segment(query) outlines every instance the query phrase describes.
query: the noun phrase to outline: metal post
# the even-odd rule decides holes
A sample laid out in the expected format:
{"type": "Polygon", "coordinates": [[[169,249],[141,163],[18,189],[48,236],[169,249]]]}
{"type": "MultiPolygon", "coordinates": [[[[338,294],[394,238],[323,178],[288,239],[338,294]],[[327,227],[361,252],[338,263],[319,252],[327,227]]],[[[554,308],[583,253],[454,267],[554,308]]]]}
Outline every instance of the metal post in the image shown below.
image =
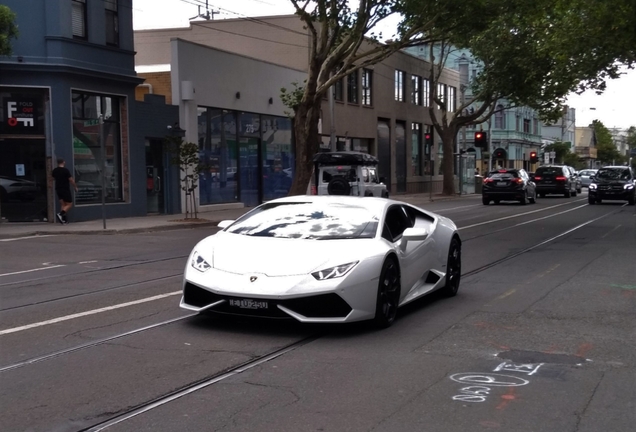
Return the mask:
{"type": "Polygon", "coordinates": [[[489,154],[488,167],[488,171],[491,172],[492,170],[492,161],[493,157],[492,146],[492,132],[491,127],[492,121],[492,117],[489,117],[488,122],[488,150],[489,154]]]}
{"type": "Polygon", "coordinates": [[[330,119],[331,123],[330,128],[330,147],[333,152],[337,151],[336,135],[335,120],[335,105],[334,98],[335,86],[333,86],[329,89],[329,93],[330,119]]]}
{"type": "Polygon", "coordinates": [[[103,229],[106,230],[105,204],[105,177],[106,169],[105,156],[104,133],[104,119],[102,114],[99,118],[99,139],[101,155],[101,173],[102,171],[101,180],[101,191],[102,207],[102,211],[103,229]]]}

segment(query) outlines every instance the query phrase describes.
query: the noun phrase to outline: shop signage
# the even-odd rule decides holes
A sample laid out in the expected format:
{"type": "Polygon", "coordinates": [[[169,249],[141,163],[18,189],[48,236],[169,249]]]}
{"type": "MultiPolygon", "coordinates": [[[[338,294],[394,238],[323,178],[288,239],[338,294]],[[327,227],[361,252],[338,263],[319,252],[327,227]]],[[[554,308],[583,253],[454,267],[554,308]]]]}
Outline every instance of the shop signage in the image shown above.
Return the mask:
{"type": "Polygon", "coordinates": [[[10,97],[5,97],[2,102],[4,115],[0,127],[1,134],[23,134],[37,135],[43,133],[43,126],[39,120],[40,110],[40,102],[37,98],[27,97],[12,96],[10,97]]]}

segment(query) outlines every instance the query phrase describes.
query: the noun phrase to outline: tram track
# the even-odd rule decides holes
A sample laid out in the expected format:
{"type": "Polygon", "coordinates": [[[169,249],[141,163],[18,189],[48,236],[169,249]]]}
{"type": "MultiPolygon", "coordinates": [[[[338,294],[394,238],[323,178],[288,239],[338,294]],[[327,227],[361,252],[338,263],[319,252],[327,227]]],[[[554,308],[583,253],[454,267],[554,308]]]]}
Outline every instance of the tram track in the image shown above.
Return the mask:
{"type": "MultiPolygon", "coordinates": [[[[126,421],[154,409],[162,406],[214,384],[237,375],[254,367],[288,353],[295,349],[319,339],[323,335],[313,335],[290,344],[285,347],[273,352],[259,357],[241,365],[237,366],[185,386],[176,391],[171,392],[118,414],[108,419],[85,428],[79,430],[78,432],[99,432],[126,421]]],[[[480,273],[505,262],[559,239],[597,221],[618,213],[623,210],[626,204],[617,209],[582,223],[522,250],[462,274],[462,277],[468,277],[480,273]]]]}
{"type": "MultiPolygon", "coordinates": [[[[279,349],[254,358],[247,362],[224,370],[183,386],[178,389],[159,396],[149,401],[128,409],[100,422],[81,429],[81,431],[100,431],[130,419],[226,379],[230,378],[268,361],[275,359],[324,336],[324,334],[315,334],[297,340],[279,349]]],[[[6,372],[94,347],[108,342],[187,320],[198,314],[191,314],[146,326],[73,347],[25,360],[8,366],[0,367],[0,373],[6,372]]],[[[625,208],[625,204],[617,209],[586,221],[520,251],[513,253],[472,270],[462,273],[462,277],[467,277],[480,273],[498,265],[532,251],[544,245],[558,240],[582,228],[600,220],[621,212],[625,208]]]]}

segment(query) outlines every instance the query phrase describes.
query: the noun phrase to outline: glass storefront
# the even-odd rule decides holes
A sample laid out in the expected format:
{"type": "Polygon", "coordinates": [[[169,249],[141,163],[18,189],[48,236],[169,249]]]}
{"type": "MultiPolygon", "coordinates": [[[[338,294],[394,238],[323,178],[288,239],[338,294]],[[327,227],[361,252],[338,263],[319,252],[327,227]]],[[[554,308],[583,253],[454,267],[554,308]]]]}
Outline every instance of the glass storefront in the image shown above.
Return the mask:
{"type": "Polygon", "coordinates": [[[201,205],[235,202],[239,201],[248,206],[255,206],[262,202],[287,195],[291,186],[294,165],[293,148],[292,122],[289,118],[260,115],[258,114],[198,107],[198,140],[201,161],[204,168],[199,177],[199,196],[201,205]]]}
{"type": "Polygon", "coordinates": [[[120,102],[119,98],[109,96],[73,91],[72,96],[73,118],[73,132],[74,176],[79,190],[75,195],[75,201],[76,205],[89,204],[100,204],[102,199],[102,176],[105,184],[105,202],[123,202],[121,162],[120,117],[120,102]],[[103,115],[104,164],[102,164],[102,153],[100,143],[100,130],[99,119],[103,115]]]}
{"type": "Polygon", "coordinates": [[[47,175],[46,170],[45,103],[46,89],[1,87],[0,92],[0,217],[6,221],[47,221],[47,175]]]}

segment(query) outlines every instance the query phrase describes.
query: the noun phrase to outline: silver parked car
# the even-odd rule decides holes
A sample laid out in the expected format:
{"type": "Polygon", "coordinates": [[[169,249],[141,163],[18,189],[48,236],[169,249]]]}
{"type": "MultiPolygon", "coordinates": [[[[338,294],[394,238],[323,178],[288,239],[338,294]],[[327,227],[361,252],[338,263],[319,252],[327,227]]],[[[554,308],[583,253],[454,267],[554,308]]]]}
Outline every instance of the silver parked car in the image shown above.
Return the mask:
{"type": "Polygon", "coordinates": [[[592,183],[591,177],[595,175],[598,170],[596,169],[585,169],[587,170],[582,170],[579,172],[579,176],[581,181],[581,186],[584,187],[589,187],[590,183],[592,183]]]}

